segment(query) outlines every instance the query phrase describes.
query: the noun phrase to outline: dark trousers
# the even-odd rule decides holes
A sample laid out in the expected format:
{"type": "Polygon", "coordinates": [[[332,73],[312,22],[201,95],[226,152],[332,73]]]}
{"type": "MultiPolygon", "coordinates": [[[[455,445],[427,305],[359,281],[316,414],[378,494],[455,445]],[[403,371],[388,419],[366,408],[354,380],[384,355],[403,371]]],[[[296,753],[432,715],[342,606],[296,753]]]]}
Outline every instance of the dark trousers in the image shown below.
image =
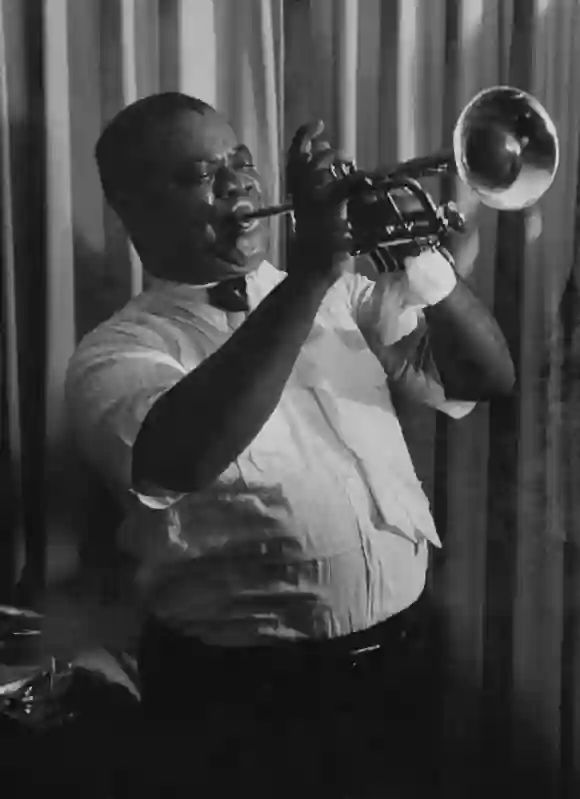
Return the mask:
{"type": "Polygon", "coordinates": [[[328,642],[239,650],[210,647],[198,641],[182,638],[152,621],[145,628],[141,650],[142,702],[144,721],[137,749],[135,796],[191,796],[216,797],[238,795],[258,797],[334,797],[394,797],[437,796],[439,670],[437,648],[428,601],[424,596],[415,606],[368,631],[328,642]],[[381,647],[352,656],[351,651],[367,646],[381,647]]]}

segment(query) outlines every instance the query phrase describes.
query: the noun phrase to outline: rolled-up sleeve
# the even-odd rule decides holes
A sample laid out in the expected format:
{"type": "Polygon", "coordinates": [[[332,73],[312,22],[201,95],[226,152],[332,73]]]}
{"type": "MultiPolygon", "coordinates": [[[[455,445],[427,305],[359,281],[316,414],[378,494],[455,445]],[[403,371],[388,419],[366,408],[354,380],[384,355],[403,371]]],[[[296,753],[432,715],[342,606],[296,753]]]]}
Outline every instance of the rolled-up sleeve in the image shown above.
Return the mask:
{"type": "Polygon", "coordinates": [[[162,336],[142,325],[131,323],[117,323],[97,330],[84,339],[68,365],[65,392],[71,430],[84,456],[115,492],[130,492],[147,506],[160,509],[171,505],[183,496],[157,486],[132,486],[132,449],[142,424],[150,409],[159,398],[183,378],[187,371],[171,351],[162,336]]]}
{"type": "Polygon", "coordinates": [[[404,300],[404,285],[401,280],[401,273],[384,273],[376,282],[359,274],[349,275],[347,280],[352,314],[369,346],[383,366],[390,383],[398,395],[433,408],[455,419],[463,418],[473,410],[477,403],[447,397],[430,347],[427,323],[421,306],[406,307],[404,300]]]}

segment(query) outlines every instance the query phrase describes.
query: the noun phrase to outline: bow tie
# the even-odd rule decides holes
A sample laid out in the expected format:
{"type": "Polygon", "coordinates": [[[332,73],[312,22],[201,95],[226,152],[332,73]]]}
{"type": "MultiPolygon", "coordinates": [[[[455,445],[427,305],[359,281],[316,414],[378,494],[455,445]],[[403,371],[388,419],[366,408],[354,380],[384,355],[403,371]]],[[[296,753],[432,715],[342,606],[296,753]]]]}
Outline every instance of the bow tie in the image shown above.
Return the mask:
{"type": "Polygon", "coordinates": [[[249,305],[247,295],[247,286],[245,277],[240,277],[222,281],[216,285],[211,287],[207,291],[208,299],[210,304],[223,310],[230,312],[240,312],[249,310],[249,305]]]}

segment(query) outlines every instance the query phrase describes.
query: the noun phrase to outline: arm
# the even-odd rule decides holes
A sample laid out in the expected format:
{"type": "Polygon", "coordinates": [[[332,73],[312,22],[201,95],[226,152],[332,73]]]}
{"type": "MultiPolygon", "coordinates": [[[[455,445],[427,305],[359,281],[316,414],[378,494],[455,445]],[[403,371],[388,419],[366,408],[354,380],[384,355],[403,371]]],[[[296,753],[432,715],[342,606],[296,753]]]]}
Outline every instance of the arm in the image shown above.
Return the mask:
{"type": "Polygon", "coordinates": [[[478,401],[511,394],[515,381],[514,366],[504,337],[490,312],[462,281],[458,281],[452,293],[438,303],[424,310],[428,328],[429,345],[447,397],[462,400],[478,401]]]}
{"type": "Polygon", "coordinates": [[[134,446],[132,472],[133,486],[150,483],[179,492],[194,492],[213,482],[254,439],[275,409],[326,292],[342,273],[351,242],[344,206],[344,187],[338,183],[336,192],[321,195],[319,189],[331,180],[329,169],[335,155],[324,142],[316,141],[324,125],[303,126],[297,133],[290,149],[287,172],[293,195],[296,220],[296,237],[291,254],[287,278],[278,285],[222,347],[156,402],[143,423],[134,446]]]}
{"type": "Polygon", "coordinates": [[[390,380],[391,385],[397,392],[457,416],[472,408],[475,401],[511,393],[514,381],[513,365],[504,339],[494,319],[485,307],[453,272],[446,260],[429,252],[409,262],[406,271],[381,275],[375,283],[359,276],[354,279],[352,297],[354,315],[372,350],[381,362],[390,380]]]}
{"type": "Polygon", "coordinates": [[[177,492],[193,492],[212,482],[252,441],[275,409],[302,346],[309,333],[320,303],[333,281],[306,262],[295,277],[290,275],[280,283],[221,348],[167,392],[154,404],[142,425],[133,449],[132,480],[135,486],[149,482],[177,492]]]}

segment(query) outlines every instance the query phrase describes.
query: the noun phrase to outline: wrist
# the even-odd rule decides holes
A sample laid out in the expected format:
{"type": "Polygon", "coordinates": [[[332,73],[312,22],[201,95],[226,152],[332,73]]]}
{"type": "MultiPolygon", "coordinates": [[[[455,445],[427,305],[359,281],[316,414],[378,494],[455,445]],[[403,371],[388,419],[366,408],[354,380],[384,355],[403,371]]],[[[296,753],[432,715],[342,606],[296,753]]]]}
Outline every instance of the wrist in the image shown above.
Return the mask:
{"type": "Polygon", "coordinates": [[[349,259],[348,253],[337,253],[319,241],[304,239],[296,239],[292,244],[289,252],[288,273],[312,284],[326,284],[330,287],[341,275],[349,259]]]}
{"type": "Polygon", "coordinates": [[[405,269],[408,288],[405,306],[419,305],[429,307],[436,305],[448,297],[456,287],[458,281],[457,276],[450,262],[441,253],[430,251],[424,251],[420,256],[407,259],[405,263],[405,269]]]}

